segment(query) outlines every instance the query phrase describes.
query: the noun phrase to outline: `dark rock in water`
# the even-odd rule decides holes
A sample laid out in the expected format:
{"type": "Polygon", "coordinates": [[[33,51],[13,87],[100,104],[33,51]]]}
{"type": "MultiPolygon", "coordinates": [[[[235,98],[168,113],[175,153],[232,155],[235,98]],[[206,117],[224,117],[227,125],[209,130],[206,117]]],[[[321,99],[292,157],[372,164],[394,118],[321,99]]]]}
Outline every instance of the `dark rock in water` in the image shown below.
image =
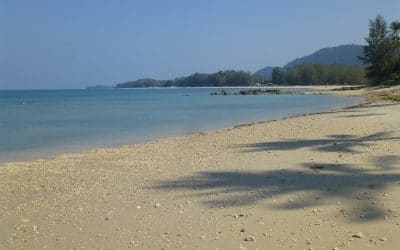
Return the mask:
{"type": "Polygon", "coordinates": [[[264,89],[266,90],[259,89],[256,89],[252,90],[243,90],[238,92],[238,95],[255,95],[272,94],[281,94],[281,91],[277,89],[264,89]]]}
{"type": "Polygon", "coordinates": [[[366,87],[365,85],[360,85],[362,86],[349,86],[343,87],[332,89],[332,91],[341,91],[354,90],[358,90],[363,88],[367,88],[366,87]]]}
{"type": "Polygon", "coordinates": [[[210,95],[267,95],[286,94],[303,94],[302,92],[296,91],[282,91],[278,89],[252,89],[250,90],[242,90],[238,92],[230,93],[224,90],[217,92],[210,93],[210,95]]]}
{"type": "Polygon", "coordinates": [[[228,92],[224,91],[226,90],[222,90],[218,92],[214,92],[209,95],[228,95],[228,92]]]}

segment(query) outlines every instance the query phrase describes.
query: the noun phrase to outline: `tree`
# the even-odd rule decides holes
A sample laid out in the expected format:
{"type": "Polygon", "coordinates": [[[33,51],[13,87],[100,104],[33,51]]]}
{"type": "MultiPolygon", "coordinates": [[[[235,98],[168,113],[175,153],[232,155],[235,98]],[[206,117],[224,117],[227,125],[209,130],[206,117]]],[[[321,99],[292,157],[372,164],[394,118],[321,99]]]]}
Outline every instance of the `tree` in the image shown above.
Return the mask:
{"type": "Polygon", "coordinates": [[[395,21],[390,24],[391,35],[391,42],[393,57],[393,59],[392,66],[393,64],[391,78],[392,83],[399,83],[400,81],[400,22],[399,21],[395,21]]]}
{"type": "Polygon", "coordinates": [[[274,69],[273,67],[272,74],[272,83],[279,84],[280,84],[284,82],[284,71],[279,67],[275,67],[274,69]]]}
{"type": "Polygon", "coordinates": [[[390,26],[391,32],[392,41],[392,45],[395,50],[395,53],[397,57],[400,57],[400,21],[393,21],[390,26]]]}
{"type": "Polygon", "coordinates": [[[366,67],[367,71],[366,75],[370,80],[372,85],[376,85],[381,84],[388,80],[391,72],[392,61],[391,59],[392,55],[391,50],[391,42],[388,36],[388,31],[386,22],[382,15],[378,15],[374,20],[370,20],[369,29],[369,36],[365,39],[368,45],[364,47],[364,55],[360,59],[368,66],[366,67]]]}

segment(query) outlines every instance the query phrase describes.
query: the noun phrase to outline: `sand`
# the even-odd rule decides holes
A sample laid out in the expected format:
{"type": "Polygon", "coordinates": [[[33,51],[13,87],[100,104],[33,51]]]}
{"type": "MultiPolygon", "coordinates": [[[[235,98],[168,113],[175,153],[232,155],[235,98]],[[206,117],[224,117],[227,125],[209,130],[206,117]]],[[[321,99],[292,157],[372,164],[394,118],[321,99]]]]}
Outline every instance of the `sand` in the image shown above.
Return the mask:
{"type": "Polygon", "coordinates": [[[400,249],[400,103],[379,102],[349,109],[254,124],[205,133],[160,140],[143,144],[93,150],[88,152],[60,155],[50,159],[0,164],[0,249],[171,249],[400,249]]]}

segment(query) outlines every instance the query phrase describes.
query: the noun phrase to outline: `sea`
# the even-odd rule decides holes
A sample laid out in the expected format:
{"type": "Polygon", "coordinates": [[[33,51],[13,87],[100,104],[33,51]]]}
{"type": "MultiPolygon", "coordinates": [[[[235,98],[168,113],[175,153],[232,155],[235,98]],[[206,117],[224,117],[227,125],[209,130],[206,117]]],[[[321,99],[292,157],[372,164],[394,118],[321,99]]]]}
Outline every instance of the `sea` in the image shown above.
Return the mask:
{"type": "Polygon", "coordinates": [[[135,89],[109,89],[44,90],[0,90],[0,162],[20,161],[52,157],[56,154],[145,142],[162,138],[215,130],[236,125],[244,124],[281,118],[290,116],[331,110],[353,105],[359,103],[359,98],[342,96],[303,94],[301,92],[311,91],[307,89],[284,89],[290,91],[300,91],[299,94],[267,95],[232,95],[222,96],[209,94],[223,89],[233,93],[244,89],[208,88],[157,88],[135,89]]]}

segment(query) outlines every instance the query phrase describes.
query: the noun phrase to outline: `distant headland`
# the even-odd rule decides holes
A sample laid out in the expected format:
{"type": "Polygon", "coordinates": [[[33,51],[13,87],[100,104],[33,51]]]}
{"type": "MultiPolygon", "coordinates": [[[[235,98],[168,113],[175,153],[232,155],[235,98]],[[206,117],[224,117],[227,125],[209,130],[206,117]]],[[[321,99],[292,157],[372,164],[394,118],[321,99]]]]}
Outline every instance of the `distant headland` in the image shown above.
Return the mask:
{"type": "Polygon", "coordinates": [[[230,70],[220,71],[213,73],[195,73],[189,76],[176,78],[169,80],[159,80],[151,78],[144,78],[136,80],[119,83],[114,86],[117,88],[137,88],[160,87],[224,87],[247,86],[259,86],[271,84],[290,85],[297,84],[297,85],[334,84],[363,84],[367,82],[365,75],[365,70],[360,59],[363,52],[363,45],[341,45],[336,47],[326,48],[321,49],[310,55],[295,59],[281,67],[266,67],[253,73],[241,70],[230,70]]]}

